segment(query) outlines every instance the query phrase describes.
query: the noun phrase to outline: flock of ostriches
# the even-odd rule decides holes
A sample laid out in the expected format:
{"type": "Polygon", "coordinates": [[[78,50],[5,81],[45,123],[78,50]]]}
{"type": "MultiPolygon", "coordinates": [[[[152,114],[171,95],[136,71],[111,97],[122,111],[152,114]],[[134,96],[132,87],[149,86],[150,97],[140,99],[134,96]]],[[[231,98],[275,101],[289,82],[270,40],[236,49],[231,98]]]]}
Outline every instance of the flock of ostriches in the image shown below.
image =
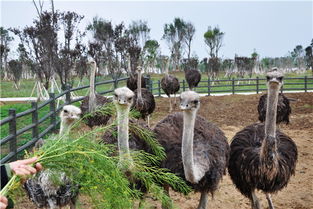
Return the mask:
{"type": "MultiPolygon", "coordinates": [[[[283,122],[288,123],[291,111],[288,99],[279,92],[283,82],[283,75],[276,70],[266,73],[268,93],[260,97],[258,109],[260,123],[249,125],[235,135],[229,145],[223,131],[218,127],[196,113],[200,107],[200,96],[191,89],[196,87],[201,78],[200,73],[196,70],[190,70],[184,73],[191,90],[180,93],[180,112],[171,113],[162,120],[158,122],[152,130],[155,134],[157,140],[165,149],[167,157],[163,162],[161,166],[180,176],[197,192],[202,193],[197,209],[207,209],[208,193],[212,194],[216,191],[221,180],[227,169],[232,181],[241,193],[250,200],[252,209],[261,209],[255,190],[260,190],[265,193],[270,209],[274,209],[270,194],[279,191],[287,185],[291,175],[295,174],[295,168],[297,160],[297,148],[292,139],[277,129],[277,124],[283,122]]],[[[127,82],[127,87],[118,88],[114,90],[113,102],[117,110],[118,130],[117,139],[107,136],[102,137],[105,142],[118,144],[120,160],[130,160],[130,155],[126,155],[132,150],[148,149],[141,140],[128,134],[130,120],[128,114],[131,108],[136,108],[141,114],[141,118],[146,119],[155,110],[154,96],[142,85],[142,70],[139,66],[136,74],[132,75],[127,82]]],[[[82,114],[94,111],[112,100],[95,93],[94,84],[94,79],[96,68],[96,63],[92,62],[93,67],[91,74],[90,92],[81,105],[82,114]]],[[[54,196],[49,192],[44,192],[46,199],[53,197],[54,205],[61,206],[71,203],[71,208],[75,207],[75,199],[78,194],[77,190],[62,188],[69,191],[54,191],[54,196]]],[[[78,108],[71,105],[66,105],[61,112],[61,135],[81,112],[78,108]]],[[[179,81],[175,76],[169,75],[167,64],[166,72],[161,82],[161,87],[167,95],[176,94],[179,89],[179,81]]],[[[87,125],[91,127],[108,123],[110,118],[99,114],[87,119],[87,125]]],[[[34,182],[38,185],[43,184],[44,175],[36,179],[28,180],[26,184],[29,188],[34,182]]],[[[36,203],[38,207],[51,207],[51,200],[36,200],[45,202],[41,204],[36,203]]],[[[30,194],[31,199],[36,202],[34,195],[30,194]]],[[[170,113],[172,110],[172,105],[170,100],[170,113]]],[[[142,125],[149,129],[149,118],[148,125],[142,125]]],[[[63,175],[63,181],[68,180],[63,175]]],[[[30,193],[35,189],[28,189],[30,193]]],[[[169,186],[163,185],[168,190],[169,186]]]]}

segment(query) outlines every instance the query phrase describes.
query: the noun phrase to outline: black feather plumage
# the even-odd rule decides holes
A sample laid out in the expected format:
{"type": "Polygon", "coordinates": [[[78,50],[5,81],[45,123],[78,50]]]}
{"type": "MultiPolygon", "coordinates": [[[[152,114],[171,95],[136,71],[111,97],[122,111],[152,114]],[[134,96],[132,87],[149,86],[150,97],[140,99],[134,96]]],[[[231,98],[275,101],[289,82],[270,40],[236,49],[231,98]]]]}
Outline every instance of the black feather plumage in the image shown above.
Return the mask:
{"type": "MultiPolygon", "coordinates": [[[[93,127],[95,126],[106,125],[109,120],[110,120],[111,116],[112,115],[104,115],[100,113],[102,112],[97,112],[92,115],[84,117],[85,115],[90,113],[89,110],[89,96],[86,96],[83,100],[80,107],[82,112],[82,118],[83,116],[85,120],[87,125],[92,128],[93,127]]],[[[108,98],[98,94],[96,94],[96,103],[97,109],[110,102],[112,101],[108,98]]]]}
{"type": "Polygon", "coordinates": [[[179,81],[175,76],[171,75],[165,75],[161,80],[161,87],[167,96],[170,97],[171,94],[175,94],[179,91],[180,87],[180,85],[179,81]]]}
{"type": "Polygon", "coordinates": [[[141,118],[145,120],[148,115],[152,114],[155,109],[156,106],[154,97],[152,93],[145,88],[142,88],[141,91],[142,96],[142,100],[140,101],[139,101],[137,96],[138,92],[137,89],[133,92],[135,93],[133,106],[132,107],[139,111],[141,115],[141,118]]]}
{"type": "Polygon", "coordinates": [[[197,87],[199,82],[200,82],[201,78],[201,74],[198,70],[194,69],[187,69],[189,70],[185,70],[185,78],[188,84],[190,89],[194,89],[192,88],[197,87]]]}
{"type": "MultiPolygon", "coordinates": [[[[226,170],[228,164],[229,154],[229,146],[226,138],[221,130],[216,126],[200,116],[197,116],[195,121],[194,138],[194,158],[199,162],[209,162],[210,167],[205,167],[206,172],[204,177],[196,184],[192,184],[187,181],[187,183],[193,187],[197,191],[205,191],[213,194],[226,170]]],[[[162,163],[162,167],[168,168],[173,173],[185,179],[184,170],[182,159],[181,146],[182,148],[183,120],[183,113],[174,113],[169,115],[155,126],[154,131],[158,141],[165,149],[167,157],[162,163]]]]}
{"type": "MultiPolygon", "coordinates": [[[[276,123],[284,123],[289,124],[289,117],[291,113],[291,108],[289,100],[284,94],[280,93],[279,94],[277,108],[277,116],[276,123]]],[[[264,122],[266,118],[267,99],[267,94],[265,94],[260,97],[258,107],[259,120],[262,122],[264,122]]]]}
{"type": "MultiPolygon", "coordinates": [[[[127,84],[126,84],[127,86],[130,90],[135,91],[137,89],[137,85],[138,75],[137,73],[131,73],[128,79],[127,80],[127,84]]],[[[141,77],[141,88],[146,88],[146,82],[144,77],[142,75],[141,77]]]]}
{"type": "Polygon", "coordinates": [[[274,193],[287,186],[290,177],[295,174],[295,170],[297,159],[297,148],[292,139],[278,130],[276,132],[276,138],[277,152],[276,154],[277,164],[268,165],[261,160],[260,153],[262,143],[265,137],[265,133],[264,124],[258,123],[246,127],[235,135],[232,140],[230,147],[231,149],[228,171],[233,182],[238,190],[245,196],[251,199],[251,192],[256,189],[261,190],[266,193],[274,193]]]}

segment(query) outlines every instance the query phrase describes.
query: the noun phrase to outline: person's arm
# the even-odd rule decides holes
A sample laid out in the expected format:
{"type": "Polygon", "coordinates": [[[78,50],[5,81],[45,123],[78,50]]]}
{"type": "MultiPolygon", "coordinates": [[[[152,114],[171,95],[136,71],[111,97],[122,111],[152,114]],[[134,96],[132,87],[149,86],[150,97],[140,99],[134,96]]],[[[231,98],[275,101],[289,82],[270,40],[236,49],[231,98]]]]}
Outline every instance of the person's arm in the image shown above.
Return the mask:
{"type": "Polygon", "coordinates": [[[0,185],[1,189],[8,183],[9,179],[9,177],[7,173],[6,165],[4,164],[2,165],[1,166],[1,183],[0,185]]]}
{"type": "Polygon", "coordinates": [[[7,198],[1,195],[0,196],[0,209],[6,209],[7,205],[8,207],[8,202],[7,198]]]}

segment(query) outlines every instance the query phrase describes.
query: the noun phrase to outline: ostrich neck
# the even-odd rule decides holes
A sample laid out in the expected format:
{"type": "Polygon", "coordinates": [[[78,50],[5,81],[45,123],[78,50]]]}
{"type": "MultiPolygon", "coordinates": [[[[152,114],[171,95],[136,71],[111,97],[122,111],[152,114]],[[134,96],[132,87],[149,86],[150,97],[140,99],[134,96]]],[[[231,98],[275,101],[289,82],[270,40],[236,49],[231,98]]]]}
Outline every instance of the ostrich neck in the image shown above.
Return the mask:
{"type": "Polygon", "coordinates": [[[265,135],[268,136],[276,137],[276,122],[277,110],[278,98],[279,90],[279,86],[274,84],[275,85],[269,85],[268,91],[267,102],[266,118],[265,123],[265,135]]]}
{"type": "Polygon", "coordinates": [[[137,99],[141,101],[142,100],[142,96],[141,83],[141,72],[139,69],[138,73],[137,82],[137,99]]]}
{"type": "Polygon", "coordinates": [[[120,161],[122,161],[126,159],[130,159],[129,142],[129,120],[128,116],[130,109],[130,107],[128,106],[123,106],[117,105],[117,112],[118,140],[118,145],[120,161]]]}
{"type": "Polygon", "coordinates": [[[59,135],[60,136],[68,134],[71,127],[72,123],[67,123],[66,120],[65,120],[61,118],[61,122],[60,126],[59,135]]]}
{"type": "Polygon", "coordinates": [[[96,66],[97,65],[93,66],[90,76],[90,86],[89,101],[89,105],[88,103],[89,107],[87,108],[89,108],[89,112],[94,112],[96,108],[96,103],[95,86],[95,76],[96,70],[96,66]]]}
{"type": "Polygon", "coordinates": [[[195,165],[194,161],[193,150],[194,130],[195,122],[197,111],[198,110],[195,110],[191,111],[184,111],[184,123],[182,141],[182,157],[184,169],[185,177],[189,182],[194,183],[198,183],[201,178],[202,178],[204,174],[200,170],[197,165],[195,165]]]}
{"type": "Polygon", "coordinates": [[[276,122],[277,108],[279,89],[279,85],[275,84],[270,84],[268,89],[267,106],[265,124],[265,138],[262,143],[261,152],[261,159],[266,165],[271,166],[275,164],[277,157],[276,159],[277,154],[276,149],[277,151],[276,138],[276,122]]]}

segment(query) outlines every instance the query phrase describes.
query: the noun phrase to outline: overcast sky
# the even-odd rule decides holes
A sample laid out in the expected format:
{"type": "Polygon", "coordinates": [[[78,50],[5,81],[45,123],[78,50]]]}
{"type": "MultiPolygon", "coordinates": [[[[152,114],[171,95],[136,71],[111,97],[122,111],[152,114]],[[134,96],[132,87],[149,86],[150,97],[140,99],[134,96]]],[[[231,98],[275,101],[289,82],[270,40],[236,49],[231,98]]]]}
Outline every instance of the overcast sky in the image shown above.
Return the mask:
{"type": "MultiPolygon", "coordinates": [[[[74,11],[85,16],[81,24],[83,29],[96,15],[108,20],[112,20],[115,24],[123,21],[127,25],[133,20],[137,20],[142,19],[147,21],[151,29],[150,38],[155,39],[160,42],[163,54],[168,54],[167,45],[161,38],[163,33],[163,27],[165,23],[171,23],[175,17],[180,17],[187,21],[191,22],[195,25],[196,31],[195,38],[192,44],[192,52],[194,52],[201,58],[208,56],[207,49],[203,39],[203,35],[208,26],[219,26],[224,33],[225,31],[224,44],[219,53],[223,58],[233,58],[235,54],[242,56],[250,56],[254,49],[263,57],[269,56],[272,57],[284,56],[297,45],[300,44],[306,47],[311,41],[313,37],[313,1],[204,1],[97,1],[67,1],[55,0],[55,9],[62,11],[74,11]]],[[[9,27],[23,27],[27,25],[31,25],[33,20],[37,15],[34,5],[31,0],[17,1],[7,1],[1,0],[1,25],[6,28],[9,27]]],[[[45,8],[49,9],[49,1],[45,3],[45,8]]]]}

